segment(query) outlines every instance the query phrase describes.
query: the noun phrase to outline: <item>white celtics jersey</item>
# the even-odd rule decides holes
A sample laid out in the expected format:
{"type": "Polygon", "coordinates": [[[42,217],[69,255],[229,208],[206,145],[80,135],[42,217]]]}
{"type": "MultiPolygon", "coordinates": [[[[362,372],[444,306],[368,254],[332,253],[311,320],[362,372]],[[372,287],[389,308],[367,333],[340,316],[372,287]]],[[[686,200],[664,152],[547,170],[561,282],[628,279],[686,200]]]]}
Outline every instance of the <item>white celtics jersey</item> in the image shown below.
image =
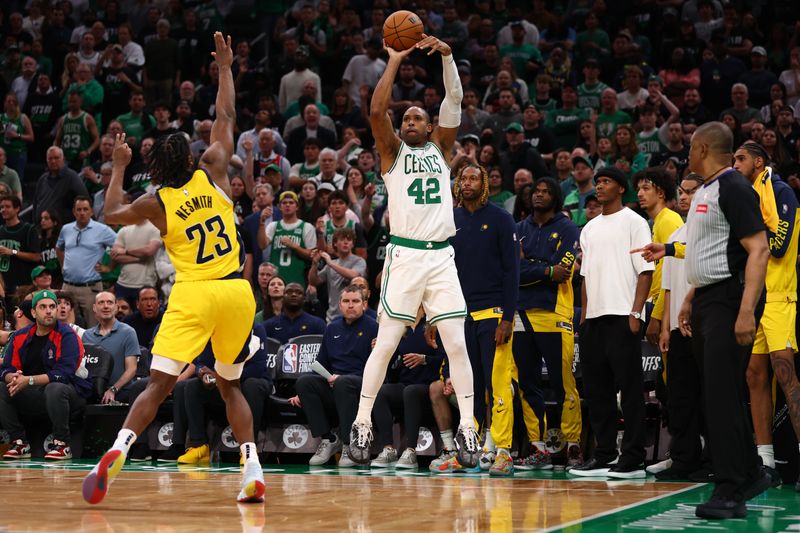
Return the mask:
{"type": "Polygon", "coordinates": [[[401,142],[400,149],[392,167],[384,176],[388,198],[391,234],[399,237],[423,241],[444,242],[455,233],[452,197],[450,186],[450,169],[438,146],[430,142],[421,147],[411,147],[401,142]]]}

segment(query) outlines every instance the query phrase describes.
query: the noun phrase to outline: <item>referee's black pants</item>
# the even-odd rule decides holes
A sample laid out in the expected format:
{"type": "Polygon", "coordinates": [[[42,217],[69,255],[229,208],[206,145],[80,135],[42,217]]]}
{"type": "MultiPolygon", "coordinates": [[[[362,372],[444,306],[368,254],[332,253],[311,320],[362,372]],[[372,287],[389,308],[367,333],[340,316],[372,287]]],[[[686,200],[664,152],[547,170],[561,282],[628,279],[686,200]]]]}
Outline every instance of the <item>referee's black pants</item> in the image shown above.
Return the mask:
{"type": "Polygon", "coordinates": [[[598,443],[593,457],[603,463],[613,461],[617,456],[616,442],[618,421],[616,396],[617,390],[622,392],[622,407],[625,427],[619,464],[634,467],[642,464],[645,458],[645,409],[640,336],[630,332],[628,316],[607,315],[586,320],[580,331],[580,360],[583,379],[584,397],[588,406],[590,422],[598,443]]]}
{"type": "MultiPolygon", "coordinates": [[[[709,448],[717,491],[722,495],[735,497],[738,489],[754,481],[761,473],[747,405],[747,390],[745,377],[752,346],[741,346],[736,341],[734,330],[744,288],[743,282],[736,276],[724,281],[696,289],[692,307],[692,345],[703,373],[703,393],[709,448]]],[[[757,324],[763,312],[764,298],[763,292],[755,312],[757,324]]]]}
{"type": "Polygon", "coordinates": [[[669,432],[671,436],[670,453],[674,469],[683,472],[690,473],[700,469],[702,461],[702,449],[700,437],[703,428],[702,389],[702,369],[692,350],[692,338],[684,336],[677,328],[670,333],[670,342],[667,360],[667,389],[670,403],[669,418],[669,432]]]}

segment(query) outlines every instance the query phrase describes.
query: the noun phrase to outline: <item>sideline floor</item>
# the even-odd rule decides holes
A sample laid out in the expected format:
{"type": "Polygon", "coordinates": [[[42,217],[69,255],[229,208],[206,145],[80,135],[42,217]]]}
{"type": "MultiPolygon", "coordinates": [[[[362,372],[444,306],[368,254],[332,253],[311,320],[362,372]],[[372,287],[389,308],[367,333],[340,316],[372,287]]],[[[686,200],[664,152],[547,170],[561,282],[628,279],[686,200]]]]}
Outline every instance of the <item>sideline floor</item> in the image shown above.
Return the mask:
{"type": "Polygon", "coordinates": [[[98,506],[87,505],[80,496],[81,480],[92,465],[88,460],[54,464],[35,460],[0,464],[0,481],[4,503],[0,512],[0,531],[172,532],[241,531],[248,533],[271,531],[435,532],[442,531],[474,532],[539,531],[596,532],[658,530],[663,531],[712,531],[757,532],[800,531],[800,495],[789,486],[771,490],[749,503],[747,520],[708,521],[695,518],[693,506],[709,497],[710,486],[686,483],[655,483],[651,479],[639,481],[611,481],[568,478],[564,473],[519,473],[512,479],[491,479],[484,474],[430,475],[426,470],[403,472],[389,470],[264,465],[268,497],[265,505],[236,505],[234,498],[238,491],[238,466],[230,465],[179,468],[154,464],[126,466],[113,485],[106,500],[98,506]]]}

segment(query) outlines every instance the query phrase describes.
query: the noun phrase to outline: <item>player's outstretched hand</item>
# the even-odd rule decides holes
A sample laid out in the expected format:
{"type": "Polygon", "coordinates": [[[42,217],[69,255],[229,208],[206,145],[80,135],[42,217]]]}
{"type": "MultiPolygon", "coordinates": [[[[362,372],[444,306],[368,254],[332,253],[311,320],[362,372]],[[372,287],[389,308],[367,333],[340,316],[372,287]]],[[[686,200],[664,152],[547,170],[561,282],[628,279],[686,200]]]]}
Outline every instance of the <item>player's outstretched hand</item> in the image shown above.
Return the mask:
{"type": "Polygon", "coordinates": [[[112,161],[114,165],[126,166],[130,163],[132,156],[132,152],[130,146],[125,141],[126,133],[121,133],[116,135],[115,141],[112,153],[112,161]]]}
{"type": "Polygon", "coordinates": [[[417,43],[413,48],[422,50],[429,49],[427,55],[431,55],[438,51],[444,56],[448,56],[452,54],[452,51],[449,45],[433,36],[429,36],[423,33],[422,36],[422,40],[417,43]]]}
{"type": "Polygon", "coordinates": [[[630,250],[630,254],[640,253],[646,262],[654,262],[659,260],[665,256],[666,248],[664,244],[658,243],[649,243],[643,247],[630,250]]]}
{"type": "Polygon", "coordinates": [[[411,54],[416,48],[412,47],[402,51],[398,51],[393,48],[384,40],[383,42],[384,48],[388,54],[390,59],[393,58],[397,58],[401,60],[411,54]]]}
{"type": "Polygon", "coordinates": [[[225,66],[230,67],[233,62],[233,53],[231,45],[231,39],[230,35],[225,38],[221,32],[215,32],[214,37],[216,51],[211,52],[212,56],[214,57],[217,64],[221,67],[225,66]]]}

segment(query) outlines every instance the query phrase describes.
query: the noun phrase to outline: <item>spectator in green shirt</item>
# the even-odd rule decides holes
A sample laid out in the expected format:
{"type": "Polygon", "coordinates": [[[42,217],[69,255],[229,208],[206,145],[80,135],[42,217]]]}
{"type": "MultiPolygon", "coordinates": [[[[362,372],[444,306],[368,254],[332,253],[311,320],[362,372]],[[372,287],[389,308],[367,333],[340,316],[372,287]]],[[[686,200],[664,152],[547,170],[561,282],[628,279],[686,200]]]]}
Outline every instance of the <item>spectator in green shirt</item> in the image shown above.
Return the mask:
{"type": "Polygon", "coordinates": [[[117,120],[121,123],[126,135],[126,142],[131,146],[136,146],[141,140],[145,131],[155,127],[156,121],[154,117],[144,112],[145,104],[145,99],[142,91],[133,90],[129,99],[130,112],[119,116],[117,120]]]}
{"type": "Polygon", "coordinates": [[[599,26],[599,19],[595,12],[589,12],[584,20],[585,30],[577,35],[576,42],[577,54],[580,59],[588,60],[589,58],[600,59],[608,55],[610,51],[610,41],[608,33],[599,26]]]}
{"type": "Polygon", "coordinates": [[[541,65],[543,61],[541,53],[538,48],[525,42],[525,29],[521,21],[516,21],[511,24],[512,42],[501,47],[500,52],[501,57],[509,57],[517,74],[526,80],[530,80],[541,65]]]}
{"type": "Polygon", "coordinates": [[[601,94],[601,106],[596,123],[599,137],[612,137],[620,124],[629,124],[633,122],[631,116],[627,113],[618,109],[617,96],[616,92],[611,88],[606,88],[601,94]]]}
{"type": "Polygon", "coordinates": [[[575,87],[566,83],[562,89],[561,97],[562,99],[562,107],[548,112],[545,126],[552,129],[556,137],[556,146],[565,147],[570,149],[575,145],[580,121],[590,119],[590,110],[586,109],[579,109],[577,106],[578,96],[575,87]]]}
{"type": "Polygon", "coordinates": [[[101,130],[101,109],[104,97],[104,87],[93,77],[92,68],[88,63],[80,63],[76,69],[76,81],[70,85],[63,98],[62,105],[65,110],[68,106],[68,98],[69,94],[76,92],[81,95],[81,108],[91,114],[101,130]]]}

